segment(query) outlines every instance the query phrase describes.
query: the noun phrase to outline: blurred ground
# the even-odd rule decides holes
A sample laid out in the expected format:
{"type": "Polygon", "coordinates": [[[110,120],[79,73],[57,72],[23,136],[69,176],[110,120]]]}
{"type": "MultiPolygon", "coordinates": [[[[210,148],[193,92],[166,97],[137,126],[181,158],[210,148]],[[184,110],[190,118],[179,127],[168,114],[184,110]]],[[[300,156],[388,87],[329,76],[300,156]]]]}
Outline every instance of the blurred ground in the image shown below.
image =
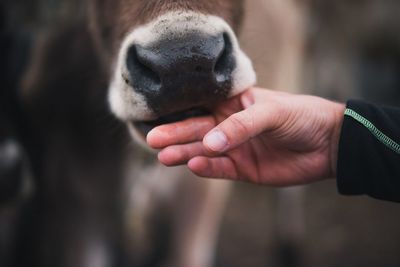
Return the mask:
{"type": "MultiPolygon", "coordinates": [[[[348,98],[357,97],[381,103],[400,104],[400,42],[400,3],[396,1],[363,0],[359,1],[330,1],[316,0],[308,2],[305,37],[305,59],[302,69],[302,82],[299,86],[299,91],[316,94],[343,101],[348,98]]],[[[304,208],[304,233],[297,252],[301,255],[300,266],[318,267],[375,266],[400,266],[400,208],[398,204],[371,199],[367,197],[345,197],[337,194],[335,180],[304,187],[304,199],[299,198],[304,208]]],[[[285,257],[291,257],[289,253],[279,253],[280,247],[278,220],[278,193],[280,189],[262,188],[244,184],[237,184],[233,198],[229,202],[218,249],[216,266],[225,267],[282,266],[285,257]]],[[[254,62],[258,75],[258,85],[271,88],[275,84],[276,68],[275,62],[280,46],[270,38],[275,36],[276,25],[269,24],[267,7],[270,0],[247,1],[247,18],[242,34],[242,43],[254,62]]]]}
{"type": "MultiPolygon", "coordinates": [[[[304,238],[300,251],[303,255],[303,266],[325,266],[329,267],[362,266],[400,266],[400,231],[399,227],[400,219],[398,204],[374,200],[366,197],[344,197],[337,194],[334,181],[326,181],[315,185],[307,186],[304,204],[306,221],[304,238]]],[[[276,230],[277,206],[277,193],[279,189],[260,188],[255,186],[242,184],[237,186],[234,196],[229,203],[222,230],[219,246],[217,253],[218,259],[216,266],[280,266],[277,252],[279,243],[276,230]]]]}

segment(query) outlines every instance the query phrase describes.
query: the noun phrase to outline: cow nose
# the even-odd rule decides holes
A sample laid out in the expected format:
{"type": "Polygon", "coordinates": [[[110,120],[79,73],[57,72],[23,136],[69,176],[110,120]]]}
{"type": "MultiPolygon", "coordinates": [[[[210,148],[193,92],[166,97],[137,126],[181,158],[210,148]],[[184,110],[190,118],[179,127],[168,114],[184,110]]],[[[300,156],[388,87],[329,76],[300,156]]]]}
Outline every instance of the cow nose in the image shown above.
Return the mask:
{"type": "Polygon", "coordinates": [[[200,33],[194,33],[181,36],[169,36],[158,42],[147,46],[133,45],[128,50],[126,62],[130,78],[128,80],[133,88],[144,95],[148,103],[155,112],[162,115],[202,105],[225,98],[229,93],[232,80],[231,76],[235,65],[232,49],[232,44],[228,35],[224,33],[214,36],[206,36],[200,33]]]}

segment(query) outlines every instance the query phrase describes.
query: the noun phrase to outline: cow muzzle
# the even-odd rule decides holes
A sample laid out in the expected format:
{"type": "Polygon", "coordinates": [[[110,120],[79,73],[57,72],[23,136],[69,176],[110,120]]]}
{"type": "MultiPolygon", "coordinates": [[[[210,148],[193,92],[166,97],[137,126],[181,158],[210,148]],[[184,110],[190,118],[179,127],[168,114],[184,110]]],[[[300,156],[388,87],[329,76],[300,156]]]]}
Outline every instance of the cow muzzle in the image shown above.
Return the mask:
{"type": "Polygon", "coordinates": [[[113,80],[110,86],[109,97],[111,108],[115,115],[130,124],[132,129],[139,130],[143,138],[152,127],[160,124],[182,120],[190,117],[203,115],[217,103],[239,93],[255,83],[255,75],[251,62],[239,47],[237,39],[233,31],[225,21],[218,17],[199,14],[192,12],[171,12],[160,17],[156,20],[134,30],[126,36],[121,47],[114,72],[113,80]]]}

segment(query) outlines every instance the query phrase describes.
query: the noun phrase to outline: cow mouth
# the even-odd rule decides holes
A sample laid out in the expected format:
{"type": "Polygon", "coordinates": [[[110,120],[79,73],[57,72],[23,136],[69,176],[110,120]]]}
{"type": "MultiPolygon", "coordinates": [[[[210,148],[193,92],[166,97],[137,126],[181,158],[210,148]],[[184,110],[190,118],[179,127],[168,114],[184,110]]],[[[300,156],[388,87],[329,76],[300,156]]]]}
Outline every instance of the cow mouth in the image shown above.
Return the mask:
{"type": "Polygon", "coordinates": [[[148,121],[133,121],[132,123],[134,127],[138,130],[140,134],[143,138],[154,128],[161,125],[166,124],[182,121],[190,118],[197,117],[206,116],[210,114],[211,114],[210,111],[205,108],[192,108],[187,110],[167,115],[166,116],[162,116],[154,120],[148,121]]]}

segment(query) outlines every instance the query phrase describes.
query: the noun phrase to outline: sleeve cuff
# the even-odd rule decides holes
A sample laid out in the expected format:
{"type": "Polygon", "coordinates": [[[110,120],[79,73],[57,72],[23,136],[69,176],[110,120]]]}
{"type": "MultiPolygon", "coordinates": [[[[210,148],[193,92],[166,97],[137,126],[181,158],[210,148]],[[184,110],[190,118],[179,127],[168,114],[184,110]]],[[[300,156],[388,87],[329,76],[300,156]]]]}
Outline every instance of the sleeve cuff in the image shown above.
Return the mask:
{"type": "Polygon", "coordinates": [[[400,109],[381,107],[361,101],[353,100],[349,100],[347,104],[339,141],[337,168],[337,185],[339,193],[346,195],[357,195],[366,194],[375,198],[394,201],[400,201],[400,153],[398,149],[400,128],[400,109]]]}

